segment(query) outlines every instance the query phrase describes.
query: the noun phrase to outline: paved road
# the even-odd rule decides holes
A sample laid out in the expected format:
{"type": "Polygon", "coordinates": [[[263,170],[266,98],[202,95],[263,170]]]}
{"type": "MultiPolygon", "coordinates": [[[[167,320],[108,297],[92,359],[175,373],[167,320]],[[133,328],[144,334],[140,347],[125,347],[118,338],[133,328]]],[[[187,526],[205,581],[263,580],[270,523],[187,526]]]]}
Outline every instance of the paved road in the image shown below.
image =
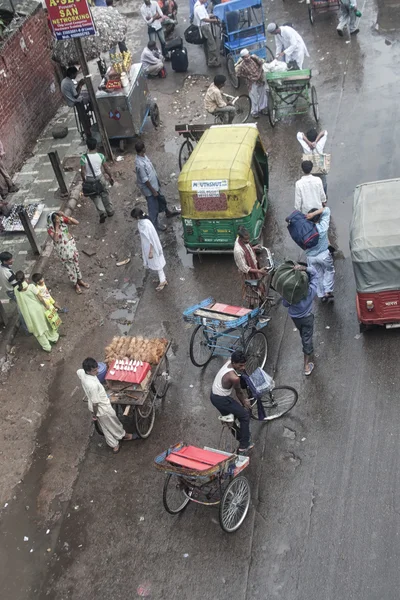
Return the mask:
{"type": "MultiPolygon", "coordinates": [[[[230,257],[215,257],[193,262],[182,253],[179,224],[166,250],[170,284],[167,295],[155,296],[150,280],[146,282],[132,332],[151,335],[161,333],[174,341],[171,362],[172,383],[164,405],[159,407],[154,432],[147,442],[124,446],[118,457],[111,457],[95,433],[80,465],[71,501],[64,503],[48,560],[38,557],[34,574],[21,562],[21,571],[30,577],[29,592],[21,591],[10,560],[7,598],[92,599],[136,598],[233,599],[332,600],[397,600],[399,583],[399,463],[397,377],[399,332],[378,331],[359,337],[354,305],[354,285],[348,254],[348,228],[354,186],[361,182],[398,176],[399,130],[398,86],[400,53],[393,31],[386,41],[382,31],[368,29],[377,20],[377,5],[366,1],[360,36],[348,43],[336,35],[334,18],[319,17],[313,29],[308,23],[305,4],[286,2],[268,10],[270,19],[284,22],[290,18],[305,38],[311,54],[323,125],[328,129],[333,160],[329,181],[329,201],[333,212],[337,238],[343,257],[336,261],[337,278],[335,306],[316,306],[316,371],[306,382],[301,375],[300,342],[281,305],[275,308],[268,336],[270,347],[268,366],[278,383],[290,383],[299,389],[300,400],[291,416],[268,427],[257,425],[252,429],[256,444],[248,473],[253,493],[251,513],[240,531],[229,538],[220,531],[216,511],[191,505],[178,519],[164,513],[161,500],[163,477],[152,467],[153,456],[180,438],[196,444],[216,445],[219,429],[215,411],[207,401],[212,380],[221,363],[216,359],[202,372],[191,365],[188,355],[189,330],[181,320],[182,308],[212,294],[224,300],[239,301],[236,273],[230,257]]],[[[299,255],[288,240],[282,222],[291,207],[300,154],[295,138],[296,130],[312,125],[312,121],[301,117],[279,123],[272,132],[267,123],[259,123],[263,138],[271,152],[271,207],[266,224],[265,241],[274,248],[276,257],[299,255]]],[[[73,373],[72,367],[53,385],[52,396],[59,404],[66,400],[75,383],[66,384],[73,373]]],[[[173,157],[165,155],[171,169],[176,169],[173,157]]],[[[32,486],[38,477],[32,472],[32,486]]]]}

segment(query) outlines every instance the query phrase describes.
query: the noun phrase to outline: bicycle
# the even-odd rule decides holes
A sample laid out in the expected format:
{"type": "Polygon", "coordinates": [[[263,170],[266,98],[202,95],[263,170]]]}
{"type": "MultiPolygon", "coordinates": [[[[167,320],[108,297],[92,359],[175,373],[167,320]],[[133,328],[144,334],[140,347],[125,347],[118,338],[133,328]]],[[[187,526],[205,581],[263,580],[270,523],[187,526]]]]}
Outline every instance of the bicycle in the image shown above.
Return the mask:
{"type": "MultiPolygon", "coordinates": [[[[229,105],[234,106],[236,110],[235,114],[230,124],[246,123],[251,113],[251,99],[247,94],[243,94],[238,96],[232,96],[223,92],[222,94],[227,100],[229,105]]],[[[224,114],[217,111],[213,113],[214,117],[214,124],[226,124],[224,121],[224,114]]]]}
{"type": "Polygon", "coordinates": [[[261,250],[266,252],[267,256],[264,267],[266,270],[265,276],[261,279],[244,280],[245,290],[245,298],[247,306],[252,309],[257,308],[262,308],[264,314],[268,314],[273,304],[273,297],[269,296],[269,292],[272,274],[274,270],[274,263],[271,252],[268,248],[261,246],[261,250]]]}

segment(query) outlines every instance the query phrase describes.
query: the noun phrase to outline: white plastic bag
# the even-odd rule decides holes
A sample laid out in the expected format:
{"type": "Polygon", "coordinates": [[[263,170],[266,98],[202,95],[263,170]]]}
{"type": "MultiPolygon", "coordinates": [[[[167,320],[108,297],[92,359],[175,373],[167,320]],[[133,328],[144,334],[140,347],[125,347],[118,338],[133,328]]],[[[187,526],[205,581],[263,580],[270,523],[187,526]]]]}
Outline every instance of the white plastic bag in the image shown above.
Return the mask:
{"type": "Polygon", "coordinates": [[[286,62],[277,60],[278,59],[274,59],[274,60],[268,63],[263,63],[263,68],[264,72],[282,72],[287,71],[287,66],[286,62]]]}
{"type": "Polygon", "coordinates": [[[260,368],[257,368],[250,376],[251,381],[259,394],[272,390],[275,386],[275,383],[271,376],[264,371],[260,368]]]}

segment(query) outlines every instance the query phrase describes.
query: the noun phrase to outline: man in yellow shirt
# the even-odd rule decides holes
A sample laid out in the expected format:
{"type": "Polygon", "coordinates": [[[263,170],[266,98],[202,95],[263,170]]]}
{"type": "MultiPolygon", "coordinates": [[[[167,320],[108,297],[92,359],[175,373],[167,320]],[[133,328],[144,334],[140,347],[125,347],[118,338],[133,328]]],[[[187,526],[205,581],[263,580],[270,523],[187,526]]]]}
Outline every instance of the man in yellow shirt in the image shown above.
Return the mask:
{"type": "Polygon", "coordinates": [[[236,111],[235,107],[228,104],[224,98],[221,90],[225,84],[227,78],[223,75],[219,74],[214,77],[213,83],[209,86],[204,99],[204,106],[207,111],[214,116],[219,113],[223,116],[223,122],[228,124],[232,123],[236,111]]]}

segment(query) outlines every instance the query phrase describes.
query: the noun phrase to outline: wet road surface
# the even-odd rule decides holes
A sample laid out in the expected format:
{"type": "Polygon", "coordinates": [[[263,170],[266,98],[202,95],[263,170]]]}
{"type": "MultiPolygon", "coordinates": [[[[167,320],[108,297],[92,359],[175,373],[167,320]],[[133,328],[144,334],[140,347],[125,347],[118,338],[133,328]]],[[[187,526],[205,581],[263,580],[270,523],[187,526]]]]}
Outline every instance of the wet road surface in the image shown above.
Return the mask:
{"type": "MultiPolygon", "coordinates": [[[[155,427],[149,440],[124,445],[118,457],[112,456],[97,433],[92,436],[79,466],[71,501],[61,502],[58,523],[48,544],[43,527],[34,563],[25,549],[16,566],[12,560],[3,563],[3,585],[7,599],[44,598],[64,600],[131,598],[147,596],[152,598],[326,600],[397,600],[399,596],[399,503],[398,378],[397,369],[400,332],[380,330],[359,336],[354,301],[355,291],[348,249],[348,230],[354,186],[362,182],[398,176],[400,154],[398,89],[400,52],[396,36],[375,28],[381,7],[368,0],[362,7],[361,34],[347,43],[335,33],[335,16],[320,15],[312,29],[307,16],[306,5],[288,1],[268,4],[268,20],[293,22],[308,44],[320,104],[321,126],[329,131],[327,150],[332,152],[332,167],[329,177],[329,199],[342,258],[336,260],[336,303],[332,306],[316,306],[316,370],[306,382],[301,373],[300,340],[281,305],[274,308],[267,332],[269,344],[268,368],[278,383],[296,386],[301,397],[292,414],[270,426],[252,424],[255,447],[247,474],[252,488],[252,507],[243,527],[230,537],[220,531],[217,510],[191,504],[178,518],[165,513],[162,504],[163,477],[151,464],[158,453],[180,439],[199,445],[217,445],[219,430],[217,415],[208,400],[212,380],[223,360],[216,358],[202,371],[192,365],[187,352],[191,328],[182,322],[182,309],[210,296],[237,304],[241,298],[232,257],[204,257],[202,261],[186,256],[182,248],[180,223],[174,225],[175,234],[165,238],[169,285],[166,294],[156,295],[148,277],[130,333],[165,336],[173,341],[170,361],[172,382],[164,403],[158,407],[155,427]]],[[[265,119],[258,124],[271,157],[270,208],[265,227],[265,243],[271,246],[277,260],[286,255],[300,257],[285,232],[283,219],[291,210],[301,154],[294,135],[312,126],[311,116],[283,120],[272,131],[265,119]]],[[[76,385],[73,365],[54,386],[51,394],[63,402],[76,385]]],[[[154,150],[161,163],[163,151],[169,172],[177,171],[175,156],[158,143],[154,150]]],[[[161,93],[175,92],[173,75],[161,93]]],[[[172,143],[172,122],[167,127],[167,143],[172,143]]],[[[78,418],[87,419],[86,407],[79,407],[78,418]]],[[[32,484],[40,476],[32,470],[32,484]]],[[[197,72],[206,72],[201,62],[197,72]]],[[[37,457],[43,470],[43,457],[37,457]]]]}

